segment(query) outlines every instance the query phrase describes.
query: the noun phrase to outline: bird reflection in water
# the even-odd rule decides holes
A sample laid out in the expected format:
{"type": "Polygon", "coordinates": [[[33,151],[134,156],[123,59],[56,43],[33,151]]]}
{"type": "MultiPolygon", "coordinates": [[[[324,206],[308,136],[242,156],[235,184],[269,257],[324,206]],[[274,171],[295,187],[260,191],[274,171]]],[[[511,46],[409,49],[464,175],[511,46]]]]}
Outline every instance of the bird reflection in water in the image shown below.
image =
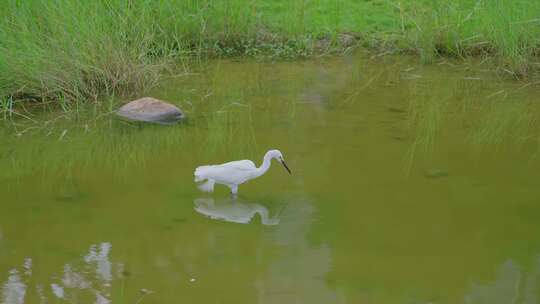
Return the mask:
{"type": "Polygon", "coordinates": [[[464,296],[464,304],[504,304],[509,303],[530,304],[534,304],[538,303],[538,291],[540,275],[540,258],[536,258],[536,263],[531,263],[531,267],[525,271],[521,268],[519,264],[510,259],[504,262],[498,269],[496,279],[491,282],[472,283],[469,293],[464,296]]]}
{"type": "Polygon", "coordinates": [[[272,217],[271,216],[267,208],[261,204],[248,202],[239,198],[233,197],[215,201],[213,198],[199,198],[194,200],[194,210],[201,214],[212,219],[243,224],[247,224],[251,222],[255,215],[259,214],[262,225],[278,225],[280,221],[279,216],[282,210],[272,217]]]}
{"type": "Polygon", "coordinates": [[[118,273],[123,271],[124,265],[121,263],[112,264],[109,258],[112,245],[106,242],[97,245],[90,246],[89,250],[83,257],[83,261],[75,261],[71,263],[64,264],[63,270],[61,274],[52,275],[50,283],[46,282],[40,283],[34,282],[35,289],[27,289],[31,280],[33,264],[31,258],[26,258],[22,267],[16,267],[10,270],[8,278],[3,284],[1,289],[2,295],[0,299],[0,303],[6,303],[21,304],[30,302],[37,297],[40,303],[47,303],[49,294],[58,300],[71,302],[78,298],[90,302],[101,304],[110,303],[112,282],[114,278],[114,273],[118,273]]]}

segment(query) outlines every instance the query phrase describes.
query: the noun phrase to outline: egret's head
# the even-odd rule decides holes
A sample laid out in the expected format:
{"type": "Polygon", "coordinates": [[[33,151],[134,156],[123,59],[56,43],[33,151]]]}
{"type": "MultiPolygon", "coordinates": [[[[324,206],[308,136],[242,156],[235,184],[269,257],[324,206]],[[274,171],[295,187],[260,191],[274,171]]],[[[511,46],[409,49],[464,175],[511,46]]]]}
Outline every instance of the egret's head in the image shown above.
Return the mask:
{"type": "Polygon", "coordinates": [[[282,153],[278,150],[276,149],[272,149],[274,150],[269,150],[266,154],[272,158],[276,158],[275,159],[281,160],[283,157],[282,153]]]}
{"type": "Polygon", "coordinates": [[[284,160],[282,153],[278,150],[269,150],[267,154],[272,158],[274,158],[281,162],[281,163],[284,167],[289,173],[290,174],[292,174],[291,170],[288,167],[284,160]]]}

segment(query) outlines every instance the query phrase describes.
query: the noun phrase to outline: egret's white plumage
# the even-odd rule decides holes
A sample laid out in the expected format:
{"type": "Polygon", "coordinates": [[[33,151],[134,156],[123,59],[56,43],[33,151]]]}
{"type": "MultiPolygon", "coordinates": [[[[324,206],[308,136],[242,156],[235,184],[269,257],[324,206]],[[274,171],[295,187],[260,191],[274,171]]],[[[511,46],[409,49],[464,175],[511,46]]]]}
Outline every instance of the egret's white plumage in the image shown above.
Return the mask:
{"type": "Polygon", "coordinates": [[[228,186],[233,194],[237,194],[238,186],[250,180],[258,177],[264,174],[270,167],[271,160],[276,159],[282,163],[289,173],[291,173],[284,160],[282,153],[278,150],[270,150],[264,156],[262,165],[258,167],[250,160],[246,160],[234,161],[218,165],[209,165],[197,167],[194,173],[195,178],[195,182],[206,181],[199,185],[199,189],[206,192],[212,192],[216,183],[228,186]]]}

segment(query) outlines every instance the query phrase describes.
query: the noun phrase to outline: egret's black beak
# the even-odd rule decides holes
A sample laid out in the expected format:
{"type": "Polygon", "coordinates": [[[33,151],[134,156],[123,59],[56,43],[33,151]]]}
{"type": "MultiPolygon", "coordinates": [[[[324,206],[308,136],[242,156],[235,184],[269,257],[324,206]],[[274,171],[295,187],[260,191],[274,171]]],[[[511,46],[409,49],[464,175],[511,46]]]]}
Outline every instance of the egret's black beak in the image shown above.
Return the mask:
{"type": "Polygon", "coordinates": [[[292,175],[292,173],[290,169],[289,169],[287,165],[283,159],[280,160],[282,164],[288,172],[288,173],[292,175]]]}

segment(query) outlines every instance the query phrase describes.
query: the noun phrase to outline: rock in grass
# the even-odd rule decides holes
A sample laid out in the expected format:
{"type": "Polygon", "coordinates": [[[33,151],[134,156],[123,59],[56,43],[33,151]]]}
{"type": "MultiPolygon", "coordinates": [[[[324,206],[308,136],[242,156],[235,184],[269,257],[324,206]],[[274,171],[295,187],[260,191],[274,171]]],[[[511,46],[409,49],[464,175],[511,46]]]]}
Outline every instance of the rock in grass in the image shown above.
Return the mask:
{"type": "Polygon", "coordinates": [[[149,97],[145,97],[130,102],[124,105],[117,110],[117,115],[130,120],[148,122],[162,124],[174,124],[184,119],[184,113],[176,106],[154,98],[149,97]]]}

